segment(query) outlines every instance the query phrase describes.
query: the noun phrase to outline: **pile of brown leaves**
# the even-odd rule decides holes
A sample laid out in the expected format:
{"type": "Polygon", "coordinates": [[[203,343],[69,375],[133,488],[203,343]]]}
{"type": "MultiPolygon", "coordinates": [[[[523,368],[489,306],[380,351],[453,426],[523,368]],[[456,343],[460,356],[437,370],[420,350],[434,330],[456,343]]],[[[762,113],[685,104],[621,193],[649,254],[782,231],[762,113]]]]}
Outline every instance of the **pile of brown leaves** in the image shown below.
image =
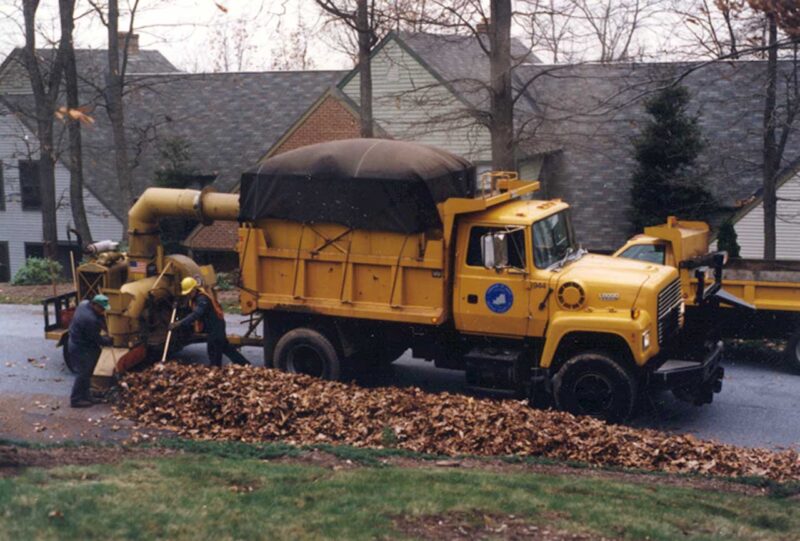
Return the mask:
{"type": "Polygon", "coordinates": [[[480,399],[463,395],[427,393],[419,389],[380,388],[370,389],[260,368],[232,366],[220,369],[174,364],[160,365],[141,373],[129,374],[123,382],[123,394],[117,407],[121,414],[147,426],[170,429],[190,438],[253,441],[279,440],[297,444],[337,443],[363,447],[396,447],[424,453],[451,455],[508,455],[539,456],[598,465],[671,472],[685,472],[730,476],[765,476],[779,481],[800,480],[800,455],[795,451],[776,452],[739,447],[700,440],[690,435],[672,435],[652,430],[609,425],[597,420],[560,412],[533,410],[520,401],[480,399]]]}

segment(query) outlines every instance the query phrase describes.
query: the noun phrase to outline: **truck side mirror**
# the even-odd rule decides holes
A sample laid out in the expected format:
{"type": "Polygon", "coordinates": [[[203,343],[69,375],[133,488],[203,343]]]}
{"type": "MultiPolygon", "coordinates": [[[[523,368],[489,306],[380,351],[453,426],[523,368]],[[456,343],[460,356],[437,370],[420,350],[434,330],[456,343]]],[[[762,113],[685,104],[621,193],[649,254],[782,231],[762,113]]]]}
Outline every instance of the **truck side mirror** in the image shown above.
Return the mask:
{"type": "Polygon", "coordinates": [[[481,237],[481,249],[483,264],[485,268],[490,269],[506,268],[508,264],[508,242],[506,234],[502,232],[496,233],[487,233],[481,237]]]}

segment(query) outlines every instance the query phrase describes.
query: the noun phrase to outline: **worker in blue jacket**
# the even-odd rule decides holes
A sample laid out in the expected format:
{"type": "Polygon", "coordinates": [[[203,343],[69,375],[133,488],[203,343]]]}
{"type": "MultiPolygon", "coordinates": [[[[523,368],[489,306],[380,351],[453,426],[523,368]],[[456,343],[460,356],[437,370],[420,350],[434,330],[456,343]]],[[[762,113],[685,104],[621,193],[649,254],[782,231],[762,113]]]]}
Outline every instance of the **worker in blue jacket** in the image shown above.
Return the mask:
{"type": "Polygon", "coordinates": [[[76,309],[69,327],[68,352],[74,365],[78,367],[78,374],[74,382],[70,399],[71,407],[76,408],[88,407],[94,404],[90,392],[90,381],[103,347],[113,345],[110,337],[101,335],[101,331],[105,329],[105,312],[109,307],[109,300],[107,296],[98,293],[91,300],[83,300],[76,309]]]}
{"type": "Polygon", "coordinates": [[[171,324],[169,328],[172,331],[179,329],[193,326],[196,333],[207,333],[207,351],[211,366],[221,367],[223,355],[227,356],[233,364],[244,365],[250,364],[244,356],[228,342],[224,317],[224,313],[213,292],[203,287],[192,277],[185,277],[181,283],[181,295],[187,299],[192,312],[184,318],[171,324]]]}

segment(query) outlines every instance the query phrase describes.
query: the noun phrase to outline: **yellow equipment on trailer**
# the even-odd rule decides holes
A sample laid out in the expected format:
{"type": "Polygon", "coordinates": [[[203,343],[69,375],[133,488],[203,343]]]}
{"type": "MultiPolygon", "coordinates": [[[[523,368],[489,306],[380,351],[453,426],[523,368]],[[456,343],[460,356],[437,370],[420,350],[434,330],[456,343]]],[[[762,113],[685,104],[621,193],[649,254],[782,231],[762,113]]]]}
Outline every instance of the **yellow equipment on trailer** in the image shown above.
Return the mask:
{"type": "Polygon", "coordinates": [[[645,228],[644,234],[634,236],[613,255],[620,257],[669,265],[680,270],[682,295],[690,309],[701,303],[703,309],[689,314],[698,320],[717,322],[721,335],[745,338],[776,338],[789,340],[785,352],[785,358],[788,365],[800,372],[800,261],[776,261],[729,258],[722,252],[709,253],[710,229],[707,223],[680,220],[671,216],[667,223],[645,228]],[[714,284],[714,274],[724,272],[719,289],[712,294],[718,301],[697,303],[698,293],[714,284]]]}

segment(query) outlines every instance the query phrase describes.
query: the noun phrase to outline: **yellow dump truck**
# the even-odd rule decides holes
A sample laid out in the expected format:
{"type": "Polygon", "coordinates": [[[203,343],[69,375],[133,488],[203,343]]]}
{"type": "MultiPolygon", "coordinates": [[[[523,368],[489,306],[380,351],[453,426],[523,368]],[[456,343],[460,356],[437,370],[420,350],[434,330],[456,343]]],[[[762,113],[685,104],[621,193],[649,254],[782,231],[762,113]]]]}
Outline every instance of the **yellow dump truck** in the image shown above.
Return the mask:
{"type": "Polygon", "coordinates": [[[619,257],[668,265],[680,269],[682,295],[688,307],[689,326],[698,330],[713,323],[714,329],[707,329],[703,332],[738,338],[775,338],[788,340],[784,354],[787,365],[800,372],[800,261],[772,261],[729,258],[722,252],[709,253],[710,229],[706,223],[679,220],[671,216],[666,224],[644,228],[645,232],[632,238],[613,255],[619,257]],[[705,292],[706,302],[697,302],[698,297],[705,292]]]}
{"type": "MultiPolygon", "coordinates": [[[[533,405],[553,404],[561,409],[617,421],[630,416],[638,395],[652,388],[672,388],[698,405],[710,402],[722,385],[721,344],[687,343],[680,340],[684,308],[678,271],[670,266],[588,254],[580,248],[571,226],[569,207],[564,201],[534,199],[539,183],[519,179],[515,173],[497,172],[477,177],[472,163],[433,147],[397,141],[356,139],[309,146],[272,157],[243,175],[239,194],[156,189],[147,190],[130,211],[127,285],[107,291],[112,300],[112,317],[125,317],[131,299],[124,295],[132,280],[147,297],[160,287],[171,295],[187,267],[168,268],[158,240],[158,219],[169,216],[194,216],[208,224],[214,219],[239,220],[240,296],[242,312],[262,320],[265,365],[328,379],[341,379],[366,364],[387,364],[407,350],[440,366],[465,370],[468,384],[477,391],[528,397],[533,405]],[[162,284],[152,284],[163,273],[162,284]]],[[[118,345],[134,346],[149,315],[145,308],[118,330],[118,345]]]]}

